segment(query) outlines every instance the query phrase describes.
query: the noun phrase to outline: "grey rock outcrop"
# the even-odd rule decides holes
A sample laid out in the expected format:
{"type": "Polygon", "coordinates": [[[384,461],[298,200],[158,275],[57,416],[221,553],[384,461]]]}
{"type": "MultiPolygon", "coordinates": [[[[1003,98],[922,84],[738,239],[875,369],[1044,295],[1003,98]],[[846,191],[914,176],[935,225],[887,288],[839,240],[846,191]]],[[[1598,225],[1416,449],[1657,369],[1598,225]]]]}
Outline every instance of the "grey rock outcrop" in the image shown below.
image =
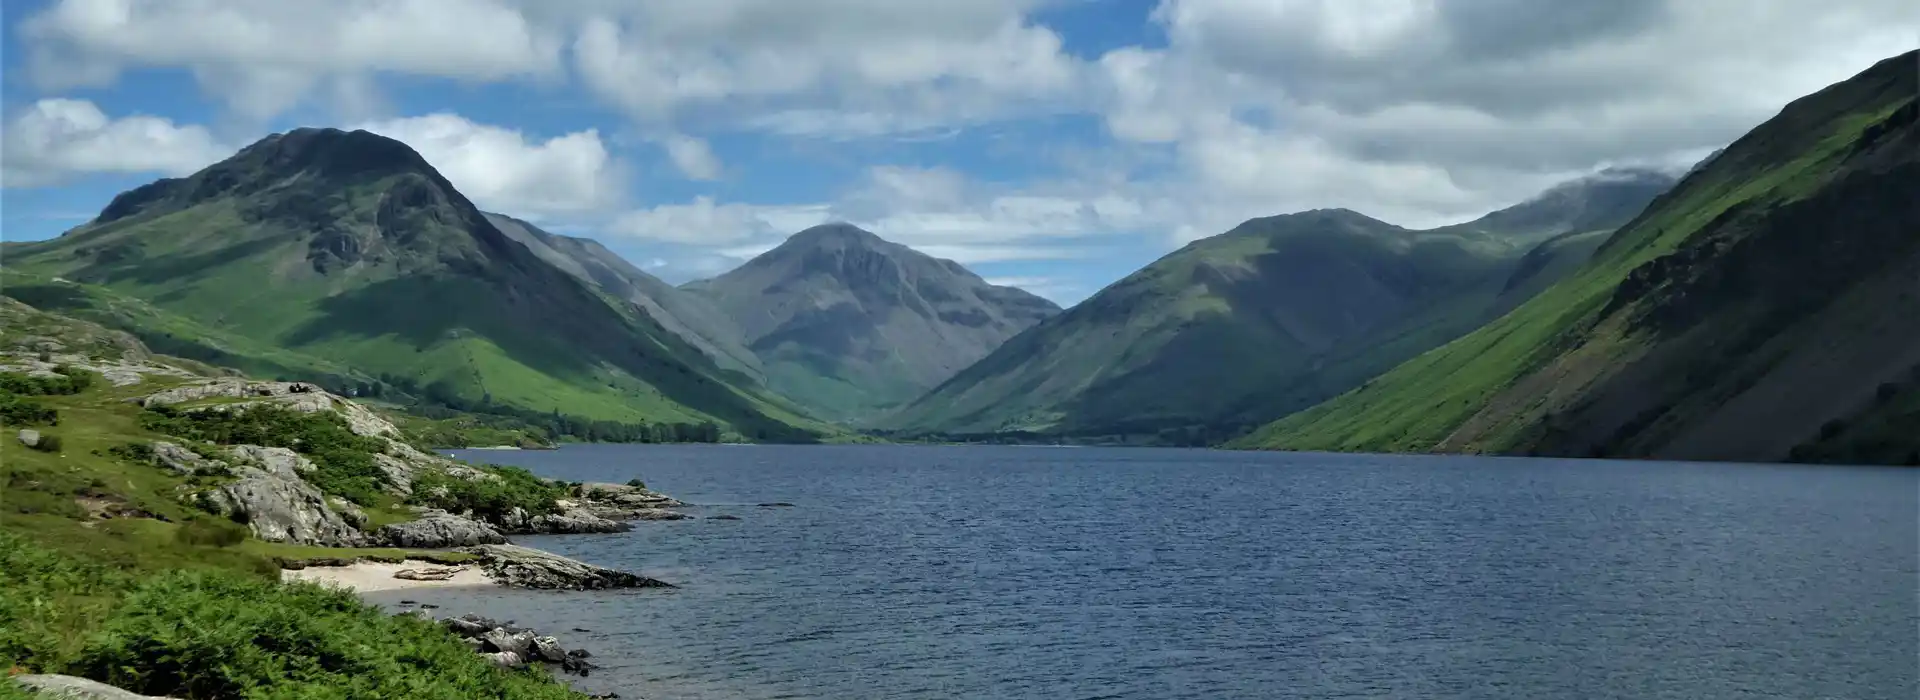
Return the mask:
{"type": "Polygon", "coordinates": [[[547,664],[567,673],[586,676],[597,666],[586,660],[593,654],[581,649],[568,650],[562,646],[557,638],[471,614],[440,620],[446,629],[462,639],[470,649],[484,657],[488,662],[510,668],[533,663],[547,664]]]}
{"type": "Polygon", "coordinates": [[[525,659],[515,652],[497,652],[495,653],[485,653],[481,654],[489,663],[497,667],[507,669],[516,668],[525,665],[525,659]]]}
{"type": "Polygon", "coordinates": [[[481,635],[484,651],[496,653],[513,653],[524,659],[529,659],[536,635],[529,631],[512,632],[503,628],[494,628],[481,635]]]}
{"type": "Polygon", "coordinates": [[[230,466],[225,462],[207,458],[191,449],[175,443],[164,441],[156,441],[151,444],[154,462],[159,466],[182,476],[192,476],[202,474],[224,474],[230,471],[230,466]]]}
{"type": "Polygon", "coordinates": [[[20,429],[17,434],[18,441],[23,445],[29,448],[38,448],[42,440],[42,436],[39,431],[32,429],[20,429]]]}
{"type": "Polygon", "coordinates": [[[388,546],[406,548],[436,549],[505,544],[508,539],[491,525],[440,510],[430,510],[414,521],[386,525],[378,530],[373,539],[388,546]]]}
{"type": "Polygon", "coordinates": [[[393,424],[363,406],[327,392],[315,385],[301,382],[270,382],[231,378],[220,378],[174,387],[139,399],[140,405],[148,407],[171,405],[213,398],[229,398],[252,399],[246,402],[221,404],[204,407],[199,410],[242,410],[251,405],[271,404],[302,412],[335,412],[345,420],[353,432],[365,436],[395,437],[399,432],[393,424]]]}
{"type": "Polygon", "coordinates": [[[558,513],[536,516],[529,520],[528,532],[543,534],[583,534],[625,532],[633,529],[626,523],[607,519],[583,508],[571,508],[558,513]]]}
{"type": "Polygon", "coordinates": [[[481,557],[483,570],[498,583],[512,587],[539,589],[589,590],[621,588],[673,587],[667,583],[635,574],[602,568],[543,551],[508,544],[473,546],[463,550],[481,557]]]}
{"type": "Polygon", "coordinates": [[[684,507],[686,504],[662,493],[645,488],[623,484],[599,483],[584,483],[579,488],[579,497],[597,504],[635,508],[665,508],[684,507]]]}
{"type": "Polygon", "coordinates": [[[604,519],[616,521],[649,520],[679,520],[691,517],[669,509],[683,507],[685,503],[646,488],[621,484],[599,483],[586,483],[575,489],[575,498],[561,503],[563,509],[582,511],[604,519]]]}
{"type": "Polygon", "coordinates": [[[326,496],[300,476],[314,467],[305,458],[282,448],[264,448],[249,445],[235,447],[231,454],[246,461],[232,470],[237,480],[200,495],[205,505],[215,512],[246,523],[257,538],[264,541],[335,547],[365,546],[367,538],[349,519],[331,507],[326,496]]]}
{"type": "Polygon", "coordinates": [[[625,532],[631,529],[630,525],[601,517],[593,512],[563,500],[560,504],[563,510],[556,513],[532,515],[525,510],[517,507],[493,524],[510,534],[583,534],[625,532]]]}
{"type": "Polygon", "coordinates": [[[13,677],[11,681],[27,689],[35,697],[69,700],[172,700],[168,698],[142,695],[87,679],[61,675],[28,674],[13,677]]]}
{"type": "Polygon", "coordinates": [[[299,478],[315,471],[316,466],[305,457],[287,448],[273,447],[265,447],[254,445],[234,445],[229,450],[229,454],[236,463],[255,466],[277,475],[299,478]]]}

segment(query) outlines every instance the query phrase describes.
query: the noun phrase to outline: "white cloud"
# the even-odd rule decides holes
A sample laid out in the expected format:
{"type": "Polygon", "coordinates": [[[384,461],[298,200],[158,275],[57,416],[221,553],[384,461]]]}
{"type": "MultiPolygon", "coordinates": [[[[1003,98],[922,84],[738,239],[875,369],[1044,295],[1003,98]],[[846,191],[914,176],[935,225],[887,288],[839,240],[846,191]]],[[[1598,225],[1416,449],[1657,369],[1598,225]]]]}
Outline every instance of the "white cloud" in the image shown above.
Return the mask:
{"type": "Polygon", "coordinates": [[[490,81],[557,74],[564,37],[555,28],[535,26],[515,7],[499,0],[341,0],[333,2],[289,2],[282,0],[57,0],[55,5],[23,22],[22,37],[29,46],[29,71],[43,87],[102,86],[113,83],[125,68],[154,66],[190,69],[204,88],[249,116],[266,117],[281,113],[322,86],[351,91],[379,71],[471,81],[490,81]]]}
{"type": "Polygon", "coordinates": [[[690,179],[706,181],[718,179],[722,170],[722,165],[705,140],[681,135],[676,135],[664,139],[663,144],[670,160],[681,173],[690,179]]]}
{"type": "Polygon", "coordinates": [[[624,198],[624,179],[618,163],[612,158],[596,130],[576,132],[541,140],[509,128],[478,124],[456,114],[438,113],[429,115],[368,123],[357,127],[408,143],[462,192],[484,209],[531,218],[584,214],[608,209],[624,198]]]}
{"type": "Polygon", "coordinates": [[[276,0],[59,0],[21,24],[29,74],[44,87],[110,86],[130,67],[189,69],[205,89],[248,117],[272,118],[317,95],[354,115],[381,103],[373,79],[381,73],[475,82],[560,79],[571,70],[587,90],[649,123],[711,125],[717,115],[734,126],[812,135],[917,132],[1009,116],[1023,103],[1056,104],[1080,85],[1080,63],[1064,52],[1060,35],[1031,21],[1028,13],[1047,0],[704,0],[700,2],[621,2],[609,0],[344,0],[317,3],[276,0]]]}
{"type": "Polygon", "coordinates": [[[141,115],[110,118],[90,101],[68,99],[42,99],[8,121],[0,151],[5,187],[28,187],[58,184],[77,176],[94,173],[186,175],[228,156],[233,150],[218,143],[205,128],[197,126],[179,126],[164,118],[141,115]]]}
{"type": "Polygon", "coordinates": [[[650,240],[714,247],[734,246],[756,238],[764,239],[800,230],[827,220],[826,207],[818,205],[762,206],[736,203],[716,204],[710,197],[700,196],[685,204],[667,204],[628,213],[618,218],[608,230],[613,234],[650,240]]]}
{"type": "Polygon", "coordinates": [[[1323,207],[1346,207],[1402,225],[1423,226],[1461,220],[1517,201],[1555,182],[1609,163],[1671,163],[1725,144],[1771,115],[1789,100],[1850,76],[1878,60],[1913,48],[1920,4],[1899,0],[1742,2],[1738,0],[1624,0],[1606,3],[1550,3],[1527,0],[1163,0],[1153,14],[1169,35],[1165,49],[1121,48],[1101,57],[1097,72],[1107,133],[1122,142],[1165,148],[1176,157],[1176,171],[1146,196],[1174,201],[1177,241],[1214,233],[1252,216],[1323,207]]]}
{"type": "Polygon", "coordinates": [[[869,134],[914,131],[996,116],[1010,101],[1053,101],[1078,86],[1078,63],[1062,51],[1062,39],[1051,29],[1031,23],[1025,15],[1033,3],[1003,0],[933,0],[908,4],[889,0],[835,0],[807,3],[786,0],[726,0],[722,2],[632,4],[619,13],[586,19],[573,47],[576,68],[589,88],[645,120],[666,120],[683,111],[704,109],[746,125],[772,128],[790,134],[869,134]]]}

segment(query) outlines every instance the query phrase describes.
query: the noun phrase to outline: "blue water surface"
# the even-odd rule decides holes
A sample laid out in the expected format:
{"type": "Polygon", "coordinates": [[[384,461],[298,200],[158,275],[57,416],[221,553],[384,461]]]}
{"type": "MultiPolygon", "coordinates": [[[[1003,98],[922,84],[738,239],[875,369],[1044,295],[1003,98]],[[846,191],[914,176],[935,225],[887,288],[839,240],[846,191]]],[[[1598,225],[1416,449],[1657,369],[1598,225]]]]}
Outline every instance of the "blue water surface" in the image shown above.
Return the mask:
{"type": "Polygon", "coordinates": [[[1920,471],[1897,469],[1218,452],[1187,450],[1009,447],[589,446],[546,452],[467,451],[458,455],[570,480],[623,482],[633,477],[699,506],[690,513],[741,517],[641,524],[624,534],[521,538],[521,543],[678,583],[677,591],[567,593],[449,590],[377,594],[379,603],[431,602],[444,613],[477,612],[553,632],[603,665],[582,687],[652,700],[935,698],[1132,699],[1419,698],[1916,698],[1920,689],[1920,471]]]}

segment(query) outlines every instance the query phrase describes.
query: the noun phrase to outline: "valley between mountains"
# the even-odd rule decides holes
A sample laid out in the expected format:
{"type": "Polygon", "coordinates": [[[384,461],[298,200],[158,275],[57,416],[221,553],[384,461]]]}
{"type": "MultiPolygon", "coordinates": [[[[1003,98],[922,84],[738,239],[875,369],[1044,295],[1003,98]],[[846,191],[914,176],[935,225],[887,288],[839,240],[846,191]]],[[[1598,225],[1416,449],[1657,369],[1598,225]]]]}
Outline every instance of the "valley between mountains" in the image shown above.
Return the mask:
{"type": "Polygon", "coordinates": [[[674,286],[642,270],[599,243],[477,208],[406,143],[365,132],[307,128],[271,136],[189,177],[161,180],[118,195],[91,221],[52,240],[4,245],[4,295],[26,306],[128,333],[155,351],[263,379],[309,382],[376,407],[443,446],[591,441],[702,442],[988,441],[1887,463],[1920,462],[1920,306],[1920,196],[1915,61],[1907,54],[1804,98],[1687,173],[1624,167],[1597,171],[1470,222],[1418,231],[1338,208],[1261,217],[1174,251],[1068,309],[845,223],[814,226],[724,275],[674,286]]]}

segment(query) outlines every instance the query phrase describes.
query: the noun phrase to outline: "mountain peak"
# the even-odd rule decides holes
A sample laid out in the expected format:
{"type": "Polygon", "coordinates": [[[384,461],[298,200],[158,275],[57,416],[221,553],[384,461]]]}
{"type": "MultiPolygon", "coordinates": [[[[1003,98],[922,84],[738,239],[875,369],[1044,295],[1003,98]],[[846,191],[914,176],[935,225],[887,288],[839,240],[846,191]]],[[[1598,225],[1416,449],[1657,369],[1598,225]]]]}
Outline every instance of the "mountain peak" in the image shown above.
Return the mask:
{"type": "Polygon", "coordinates": [[[789,238],[787,242],[814,245],[857,245],[871,247],[887,242],[875,234],[846,222],[834,222],[811,227],[794,234],[789,238]]]}
{"type": "Polygon", "coordinates": [[[334,128],[305,127],[269,136],[242,150],[228,161],[249,165],[266,172],[288,172],[313,171],[325,177],[344,177],[407,170],[432,170],[424,158],[404,142],[363,130],[345,131],[334,128]]]}

